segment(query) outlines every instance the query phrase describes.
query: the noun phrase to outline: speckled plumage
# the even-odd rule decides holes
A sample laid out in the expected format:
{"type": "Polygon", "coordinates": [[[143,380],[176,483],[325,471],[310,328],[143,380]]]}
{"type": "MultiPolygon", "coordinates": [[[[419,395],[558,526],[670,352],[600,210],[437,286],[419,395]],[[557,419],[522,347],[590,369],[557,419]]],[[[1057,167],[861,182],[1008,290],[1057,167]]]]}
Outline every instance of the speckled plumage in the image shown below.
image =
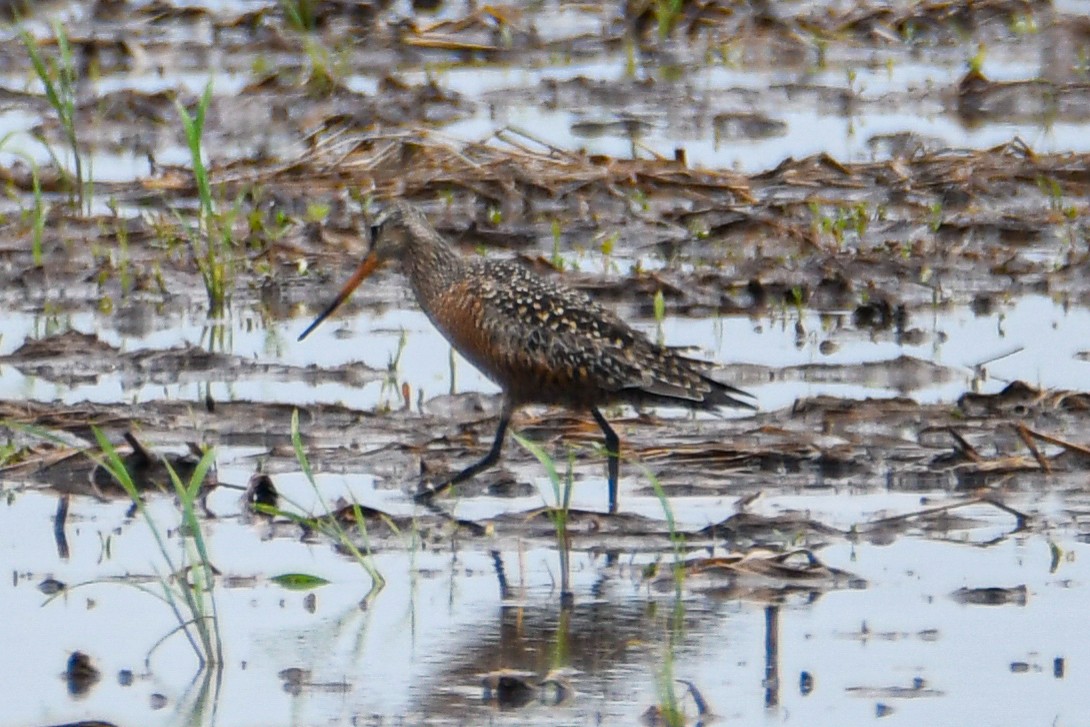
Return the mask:
{"type": "Polygon", "coordinates": [[[395,201],[371,227],[372,247],[360,269],[331,306],[304,332],[304,336],[339,305],[362,279],[386,260],[396,259],[408,278],[421,308],[454,348],[503,389],[505,399],[499,429],[489,455],[445,482],[427,489],[421,495],[427,497],[486,468],[497,461],[508,421],[514,408],[530,403],[556,404],[590,411],[604,431],[610,456],[610,510],[616,511],[617,437],[597,408],[612,403],[677,405],[709,410],[722,406],[755,408],[743,399],[747,393],[709,377],[710,363],[689,358],[672,349],[655,343],[584,294],[536,274],[519,264],[459,256],[415,207],[395,201]]]}

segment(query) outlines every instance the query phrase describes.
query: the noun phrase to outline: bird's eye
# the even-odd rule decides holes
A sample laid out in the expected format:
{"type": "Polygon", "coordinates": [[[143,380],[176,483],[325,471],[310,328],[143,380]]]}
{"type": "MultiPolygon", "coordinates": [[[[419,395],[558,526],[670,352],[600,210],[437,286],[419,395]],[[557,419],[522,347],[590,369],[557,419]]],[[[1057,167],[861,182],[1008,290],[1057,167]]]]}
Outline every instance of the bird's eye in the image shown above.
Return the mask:
{"type": "Polygon", "coordinates": [[[372,225],[370,228],[370,242],[373,246],[376,242],[380,231],[380,225],[372,225]]]}

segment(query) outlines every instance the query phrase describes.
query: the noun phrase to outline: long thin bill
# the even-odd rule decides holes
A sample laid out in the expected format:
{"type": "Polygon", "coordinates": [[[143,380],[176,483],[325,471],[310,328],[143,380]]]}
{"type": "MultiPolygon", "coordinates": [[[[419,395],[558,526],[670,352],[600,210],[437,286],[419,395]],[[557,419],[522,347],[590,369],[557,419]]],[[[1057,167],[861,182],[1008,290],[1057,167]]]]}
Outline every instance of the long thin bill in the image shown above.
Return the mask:
{"type": "Polygon", "coordinates": [[[302,341],[339,307],[361,283],[365,279],[379,267],[379,259],[373,254],[368,254],[352,276],[346,283],[333,301],[299,336],[297,340],[302,341]]]}

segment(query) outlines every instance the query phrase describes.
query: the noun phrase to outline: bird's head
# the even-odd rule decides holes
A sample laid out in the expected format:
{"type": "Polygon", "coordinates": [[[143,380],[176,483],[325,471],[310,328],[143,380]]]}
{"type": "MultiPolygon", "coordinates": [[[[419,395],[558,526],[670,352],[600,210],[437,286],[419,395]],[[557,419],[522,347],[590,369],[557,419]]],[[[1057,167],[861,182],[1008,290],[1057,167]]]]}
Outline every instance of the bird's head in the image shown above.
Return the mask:
{"type": "Polygon", "coordinates": [[[363,281],[386,262],[401,259],[413,240],[426,237],[431,229],[423,213],[411,205],[402,201],[393,201],[369,226],[370,244],[367,253],[359,266],[332,302],[304,331],[297,340],[303,340],[341,305],[363,281]]]}
{"type": "Polygon", "coordinates": [[[402,258],[411,241],[426,237],[431,228],[426,218],[419,209],[402,201],[395,201],[388,206],[373,222],[369,229],[370,241],[370,248],[366,259],[372,257],[377,260],[376,266],[390,260],[402,258]]]}

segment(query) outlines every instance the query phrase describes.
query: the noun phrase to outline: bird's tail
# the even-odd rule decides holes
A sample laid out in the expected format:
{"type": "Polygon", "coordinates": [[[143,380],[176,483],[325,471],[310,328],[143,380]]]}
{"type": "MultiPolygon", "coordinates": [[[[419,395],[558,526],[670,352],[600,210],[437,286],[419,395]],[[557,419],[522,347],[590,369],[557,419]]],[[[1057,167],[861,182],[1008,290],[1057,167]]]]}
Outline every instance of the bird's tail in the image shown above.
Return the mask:
{"type": "Polygon", "coordinates": [[[748,400],[754,398],[752,394],[711,377],[710,373],[714,366],[710,362],[684,357],[672,351],[670,356],[662,356],[645,370],[643,380],[631,390],[631,399],[641,403],[671,406],[679,406],[712,411],[724,406],[752,410],[757,410],[756,404],[748,400]]]}

